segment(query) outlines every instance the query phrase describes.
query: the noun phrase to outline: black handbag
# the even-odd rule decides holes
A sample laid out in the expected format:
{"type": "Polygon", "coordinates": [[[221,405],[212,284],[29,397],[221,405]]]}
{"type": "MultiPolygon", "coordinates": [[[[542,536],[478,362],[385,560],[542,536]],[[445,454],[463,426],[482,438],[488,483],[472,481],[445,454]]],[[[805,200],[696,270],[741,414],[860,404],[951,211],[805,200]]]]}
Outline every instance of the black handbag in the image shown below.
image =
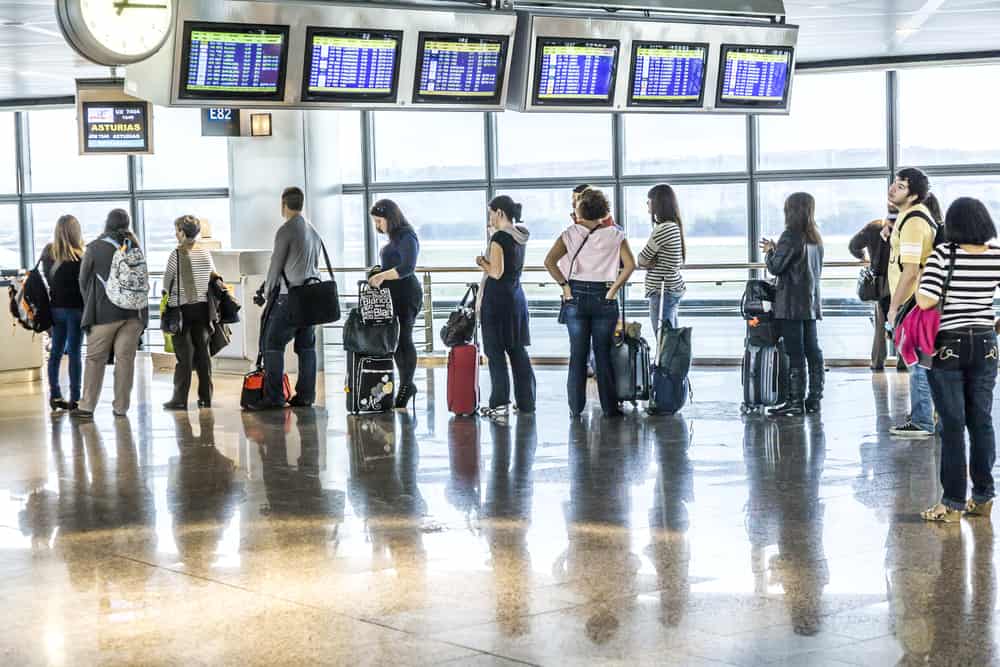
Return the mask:
{"type": "Polygon", "coordinates": [[[324,281],[320,278],[309,278],[300,286],[291,286],[283,269],[282,275],[288,290],[287,304],[289,323],[298,328],[337,322],[341,316],[338,287],[333,277],[332,266],[324,244],[321,240],[321,247],[328,271],[331,277],[329,281],[324,281]]]}
{"type": "MultiPolygon", "coordinates": [[[[183,318],[181,305],[181,298],[178,277],[175,276],[173,282],[177,297],[178,306],[168,306],[161,315],[160,326],[162,333],[172,335],[179,335],[183,329],[183,318]]],[[[179,260],[179,254],[176,258],[177,264],[177,271],[180,272],[179,260]]]]}
{"type": "Polygon", "coordinates": [[[863,302],[868,302],[877,301],[887,295],[888,289],[886,278],[872,271],[870,267],[865,267],[860,271],[857,283],[857,295],[859,300],[863,302]]]}
{"type": "MultiPolygon", "coordinates": [[[[566,282],[570,281],[575,262],[579,254],[587,243],[592,235],[601,227],[599,226],[593,228],[578,248],[571,259],[568,270],[568,274],[565,276],[566,282]]],[[[567,317],[566,312],[567,304],[571,301],[563,298],[560,303],[560,307],[557,319],[559,324],[566,324],[567,317]]]]}
{"type": "Polygon", "coordinates": [[[475,302],[478,289],[477,285],[470,285],[465,295],[448,317],[447,323],[441,328],[440,333],[441,340],[446,347],[453,347],[470,343],[475,336],[476,322],[475,302]]]}
{"type": "Polygon", "coordinates": [[[398,320],[394,318],[386,324],[373,326],[365,325],[360,308],[352,308],[349,312],[343,331],[343,347],[347,351],[366,356],[383,357],[392,355],[395,351],[398,342],[399,328],[398,320]]]}
{"type": "Polygon", "coordinates": [[[223,324],[235,324],[240,322],[240,314],[241,306],[229,290],[225,287],[224,280],[219,276],[215,276],[210,283],[210,289],[213,290],[217,302],[219,322],[223,324]]]}
{"type": "Polygon", "coordinates": [[[774,283],[768,280],[752,279],[747,282],[740,306],[741,317],[746,320],[757,318],[770,318],[773,314],[773,304],[776,294],[776,287],[774,283]]]}

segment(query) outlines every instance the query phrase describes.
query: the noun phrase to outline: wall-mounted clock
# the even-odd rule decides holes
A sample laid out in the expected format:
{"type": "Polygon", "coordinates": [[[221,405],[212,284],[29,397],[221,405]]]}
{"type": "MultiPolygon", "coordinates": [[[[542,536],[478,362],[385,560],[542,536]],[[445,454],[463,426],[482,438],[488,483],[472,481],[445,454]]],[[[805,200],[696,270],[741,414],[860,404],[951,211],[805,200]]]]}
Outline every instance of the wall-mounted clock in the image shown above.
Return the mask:
{"type": "Polygon", "coordinates": [[[131,64],[146,59],[154,54],[163,46],[173,26],[177,9],[176,0],[56,0],[57,15],[60,27],[69,44],[85,58],[98,64],[110,66],[131,64]]]}

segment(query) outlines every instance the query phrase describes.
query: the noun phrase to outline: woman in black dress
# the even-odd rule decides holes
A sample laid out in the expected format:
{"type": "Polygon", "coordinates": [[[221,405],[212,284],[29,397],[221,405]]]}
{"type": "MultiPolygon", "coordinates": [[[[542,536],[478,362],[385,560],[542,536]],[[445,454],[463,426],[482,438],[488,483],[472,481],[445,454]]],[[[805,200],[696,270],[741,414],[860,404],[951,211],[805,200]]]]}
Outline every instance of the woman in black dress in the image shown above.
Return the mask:
{"type": "Polygon", "coordinates": [[[526,299],[520,282],[529,232],[521,222],[521,206],[505,194],[494,198],[489,205],[489,229],[491,233],[488,255],[477,257],[477,263],[486,275],[481,308],[481,316],[484,350],[488,360],[492,386],[489,407],[482,410],[483,416],[503,418],[508,414],[510,398],[510,384],[507,361],[508,356],[513,376],[516,407],[519,412],[532,414],[535,410],[535,378],[526,346],[530,345],[529,317],[526,299]]]}

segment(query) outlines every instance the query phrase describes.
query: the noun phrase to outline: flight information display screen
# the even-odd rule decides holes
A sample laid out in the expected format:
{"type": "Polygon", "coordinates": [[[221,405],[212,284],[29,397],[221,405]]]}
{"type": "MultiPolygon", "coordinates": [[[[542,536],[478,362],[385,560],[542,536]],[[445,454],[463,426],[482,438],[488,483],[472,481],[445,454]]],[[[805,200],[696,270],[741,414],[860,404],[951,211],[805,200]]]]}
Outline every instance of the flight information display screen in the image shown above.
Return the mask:
{"type": "Polygon", "coordinates": [[[534,91],[534,103],[610,105],[613,99],[620,43],[616,40],[590,40],[541,37],[538,41],[536,52],[536,75],[534,91]]]}
{"type": "Polygon", "coordinates": [[[289,36],[289,26],[274,26],[239,24],[199,23],[186,22],[183,55],[183,66],[180,94],[181,98],[283,100],[289,36]]]}
{"type": "Polygon", "coordinates": [[[395,101],[397,88],[399,62],[403,33],[396,31],[375,31],[344,29],[326,29],[309,27],[307,33],[303,99],[340,100],[395,101]]]}
{"type": "Polygon", "coordinates": [[[82,106],[83,124],[84,153],[100,153],[145,152],[149,150],[149,123],[148,104],[143,102],[84,102],[82,106]]]}
{"type": "Polygon", "coordinates": [[[773,107],[780,108],[786,105],[792,72],[793,52],[792,47],[774,46],[744,46],[722,45],[717,106],[736,107],[773,107]]]}
{"type": "Polygon", "coordinates": [[[703,101],[708,44],[648,42],[634,42],[631,73],[629,104],[635,106],[701,106],[703,101]]]}
{"type": "Polygon", "coordinates": [[[508,36],[466,35],[421,33],[418,46],[418,61],[415,75],[414,102],[435,103],[469,103],[482,104],[499,103],[502,90],[508,44],[508,36]]]}

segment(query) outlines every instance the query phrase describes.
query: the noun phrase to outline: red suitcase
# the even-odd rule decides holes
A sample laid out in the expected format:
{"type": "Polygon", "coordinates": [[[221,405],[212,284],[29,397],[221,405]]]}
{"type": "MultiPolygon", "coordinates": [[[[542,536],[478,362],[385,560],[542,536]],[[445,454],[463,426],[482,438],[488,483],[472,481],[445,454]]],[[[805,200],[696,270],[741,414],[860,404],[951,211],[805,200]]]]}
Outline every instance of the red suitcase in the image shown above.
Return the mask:
{"type": "Polygon", "coordinates": [[[474,415],[477,411],[479,403],[479,349],[477,345],[471,344],[453,346],[449,353],[447,371],[447,399],[449,411],[457,415],[474,415]]]}

